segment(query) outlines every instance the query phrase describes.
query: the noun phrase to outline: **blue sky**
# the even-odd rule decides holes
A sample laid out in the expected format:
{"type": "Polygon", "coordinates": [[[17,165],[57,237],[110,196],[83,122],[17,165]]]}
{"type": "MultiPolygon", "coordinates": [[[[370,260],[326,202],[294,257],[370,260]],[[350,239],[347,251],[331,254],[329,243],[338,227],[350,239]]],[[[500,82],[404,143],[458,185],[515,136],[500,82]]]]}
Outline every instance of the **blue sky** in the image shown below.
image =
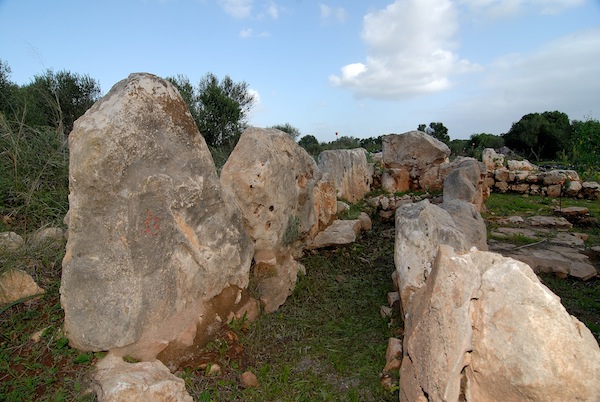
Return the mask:
{"type": "Polygon", "coordinates": [[[474,133],[502,134],[527,113],[559,110],[578,120],[600,117],[600,0],[359,0],[355,1],[263,0],[0,0],[0,58],[12,68],[11,79],[22,86],[47,69],[87,74],[99,82],[103,93],[133,72],[149,72],[163,77],[184,74],[195,84],[207,72],[247,83],[257,98],[249,123],[263,127],[290,122],[304,135],[312,134],[322,141],[334,141],[335,133],[362,138],[414,130],[420,123],[443,122],[453,139],[467,138],[474,133]]]}

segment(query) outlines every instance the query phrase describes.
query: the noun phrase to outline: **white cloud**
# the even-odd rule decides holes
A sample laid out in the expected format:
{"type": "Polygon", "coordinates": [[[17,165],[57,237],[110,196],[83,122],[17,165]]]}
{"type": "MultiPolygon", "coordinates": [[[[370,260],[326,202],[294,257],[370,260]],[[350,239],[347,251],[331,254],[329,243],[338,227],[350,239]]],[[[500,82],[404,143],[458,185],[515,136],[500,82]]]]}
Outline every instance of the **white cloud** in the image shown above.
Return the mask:
{"type": "Polygon", "coordinates": [[[252,10],[253,0],[220,0],[219,3],[226,13],[236,18],[242,19],[250,16],[252,10]]]}
{"type": "Polygon", "coordinates": [[[566,9],[579,6],[584,4],[586,0],[459,0],[459,3],[463,4],[478,12],[494,17],[500,17],[511,16],[527,12],[546,14],[558,14],[566,9]]]}
{"type": "Polygon", "coordinates": [[[275,3],[271,1],[265,6],[266,10],[266,14],[272,18],[273,19],[278,19],[280,10],[280,7],[275,3]]]}
{"type": "Polygon", "coordinates": [[[346,21],[348,16],[347,11],[342,7],[332,7],[322,3],[319,4],[320,14],[320,18],[324,21],[328,21],[332,19],[337,22],[342,23],[346,21]]]}
{"type": "Polygon", "coordinates": [[[278,4],[273,1],[263,2],[262,7],[263,11],[253,16],[253,9],[255,5],[255,0],[219,0],[220,5],[226,13],[235,18],[242,19],[253,17],[260,19],[264,18],[265,16],[275,20],[279,18],[279,15],[282,9],[278,4]]]}
{"type": "Polygon", "coordinates": [[[268,37],[270,36],[268,32],[264,31],[256,34],[253,28],[245,28],[247,29],[242,29],[239,34],[239,37],[243,39],[249,39],[247,38],[257,37],[261,38],[268,37]]]}
{"type": "Polygon", "coordinates": [[[248,28],[240,31],[239,36],[241,38],[248,38],[252,37],[253,33],[254,32],[252,28],[248,28]]]}
{"type": "Polygon", "coordinates": [[[367,14],[364,19],[362,38],[369,48],[365,63],[353,63],[341,68],[341,76],[333,75],[329,77],[331,85],[351,89],[357,97],[367,97],[385,99],[398,99],[445,90],[451,87],[450,76],[458,73],[478,71],[482,68],[460,57],[452,51],[456,46],[454,38],[458,27],[457,14],[453,3],[449,0],[397,0],[384,9],[367,14]]]}
{"type": "Polygon", "coordinates": [[[448,119],[468,123],[474,130],[468,133],[485,131],[498,134],[508,131],[512,122],[517,121],[524,115],[528,113],[558,110],[567,114],[572,119],[582,120],[590,112],[597,117],[600,112],[600,82],[597,78],[600,61],[600,27],[571,34],[551,42],[529,54],[510,54],[497,59],[487,70],[481,91],[475,94],[470,94],[469,99],[452,105],[452,112],[448,119]]]}

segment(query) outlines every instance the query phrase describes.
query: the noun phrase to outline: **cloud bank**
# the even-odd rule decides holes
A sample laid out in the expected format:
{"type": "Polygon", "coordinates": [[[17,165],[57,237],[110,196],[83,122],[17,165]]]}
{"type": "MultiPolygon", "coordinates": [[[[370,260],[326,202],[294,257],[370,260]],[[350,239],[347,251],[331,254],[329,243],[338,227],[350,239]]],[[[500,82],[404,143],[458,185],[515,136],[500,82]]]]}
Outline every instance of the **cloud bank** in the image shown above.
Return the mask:
{"type": "Polygon", "coordinates": [[[365,61],[349,64],[341,68],[341,74],[329,76],[329,81],[333,86],[350,89],[358,98],[400,99],[447,90],[452,86],[451,75],[462,73],[480,71],[480,66],[467,60],[461,59],[455,51],[457,44],[455,38],[458,27],[458,19],[455,6],[451,0],[397,0],[384,9],[367,14],[364,18],[363,24],[362,39],[368,47],[368,54],[365,61]]]}

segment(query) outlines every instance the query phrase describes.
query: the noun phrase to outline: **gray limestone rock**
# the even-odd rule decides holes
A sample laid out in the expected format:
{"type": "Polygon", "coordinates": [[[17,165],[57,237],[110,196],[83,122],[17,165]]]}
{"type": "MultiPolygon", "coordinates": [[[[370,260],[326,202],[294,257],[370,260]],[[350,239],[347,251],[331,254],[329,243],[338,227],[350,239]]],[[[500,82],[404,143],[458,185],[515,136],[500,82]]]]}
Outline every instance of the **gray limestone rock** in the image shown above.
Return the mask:
{"type": "Polygon", "coordinates": [[[118,83],[77,121],[69,137],[70,148],[68,238],[61,282],[61,303],[65,313],[65,331],[72,346],[82,350],[105,350],[132,345],[143,337],[154,346],[144,348],[149,359],[172,343],[191,344],[203,317],[203,304],[229,287],[246,288],[253,251],[252,242],[243,229],[241,214],[230,195],[221,188],[210,153],[177,89],[171,83],[150,74],[137,73],[118,83]]]}

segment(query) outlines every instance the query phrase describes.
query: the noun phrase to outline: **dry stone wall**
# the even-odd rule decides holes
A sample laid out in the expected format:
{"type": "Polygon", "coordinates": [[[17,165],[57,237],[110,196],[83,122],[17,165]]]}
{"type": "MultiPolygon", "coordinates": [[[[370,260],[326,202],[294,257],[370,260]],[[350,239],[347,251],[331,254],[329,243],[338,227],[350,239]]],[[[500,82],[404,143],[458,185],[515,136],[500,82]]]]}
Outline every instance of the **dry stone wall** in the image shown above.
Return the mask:
{"type": "Polygon", "coordinates": [[[487,186],[493,191],[502,193],[511,192],[522,194],[556,197],[564,196],[589,199],[594,200],[600,198],[600,183],[587,181],[581,180],[577,172],[573,170],[558,169],[547,171],[543,171],[537,166],[527,161],[506,160],[505,156],[497,153],[492,149],[484,149],[482,159],[488,170],[486,181],[487,186]]]}

